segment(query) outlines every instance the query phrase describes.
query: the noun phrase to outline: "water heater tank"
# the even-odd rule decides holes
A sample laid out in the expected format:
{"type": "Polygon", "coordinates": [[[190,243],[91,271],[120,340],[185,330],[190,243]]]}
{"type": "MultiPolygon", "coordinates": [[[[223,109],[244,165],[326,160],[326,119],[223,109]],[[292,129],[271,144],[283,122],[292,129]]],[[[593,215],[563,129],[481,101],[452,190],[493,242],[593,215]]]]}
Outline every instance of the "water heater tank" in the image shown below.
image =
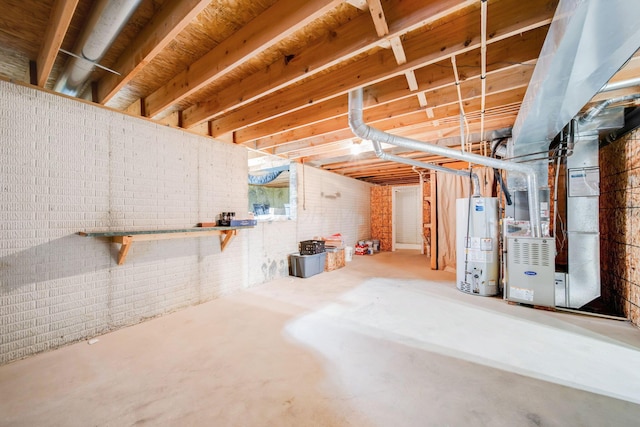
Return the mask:
{"type": "Polygon", "coordinates": [[[456,199],[456,278],[457,288],[463,292],[476,295],[491,296],[498,294],[499,290],[499,235],[498,198],[491,198],[474,197],[470,198],[456,199]]]}

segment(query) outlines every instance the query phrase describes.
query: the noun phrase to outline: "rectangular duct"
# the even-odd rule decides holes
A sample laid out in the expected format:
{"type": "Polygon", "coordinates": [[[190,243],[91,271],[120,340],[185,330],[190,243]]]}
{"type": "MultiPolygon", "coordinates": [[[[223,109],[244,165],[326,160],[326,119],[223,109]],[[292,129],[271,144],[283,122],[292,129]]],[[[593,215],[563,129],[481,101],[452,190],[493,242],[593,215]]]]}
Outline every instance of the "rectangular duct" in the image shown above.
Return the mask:
{"type": "Polygon", "coordinates": [[[529,144],[549,143],[609,80],[640,47],[640,10],[637,0],[561,0],[555,14],[513,129],[514,155],[526,154],[538,150],[525,148],[529,144]]]}

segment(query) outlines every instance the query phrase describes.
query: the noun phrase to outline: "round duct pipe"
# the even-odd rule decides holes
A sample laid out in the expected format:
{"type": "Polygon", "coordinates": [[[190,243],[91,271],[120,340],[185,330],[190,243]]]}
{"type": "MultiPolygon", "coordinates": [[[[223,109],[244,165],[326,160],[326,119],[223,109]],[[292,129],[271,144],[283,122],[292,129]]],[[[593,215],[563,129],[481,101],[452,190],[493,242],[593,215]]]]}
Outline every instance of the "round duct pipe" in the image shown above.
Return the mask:
{"type": "Polygon", "coordinates": [[[79,37],[73,52],[80,58],[70,57],[65,67],[57,81],[54,90],[69,95],[76,96],[84,86],[91,74],[96,63],[100,61],[142,0],[100,0],[94,7],[86,26],[79,37]]]}

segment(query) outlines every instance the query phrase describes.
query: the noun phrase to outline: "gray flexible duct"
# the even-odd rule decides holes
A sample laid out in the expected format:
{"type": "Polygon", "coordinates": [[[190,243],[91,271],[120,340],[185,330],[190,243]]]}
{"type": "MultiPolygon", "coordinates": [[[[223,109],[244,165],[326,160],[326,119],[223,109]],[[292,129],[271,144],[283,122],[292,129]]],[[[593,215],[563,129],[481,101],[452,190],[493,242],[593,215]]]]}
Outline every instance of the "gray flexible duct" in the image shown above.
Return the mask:
{"type": "MultiPolygon", "coordinates": [[[[472,153],[462,152],[453,149],[390,134],[365,124],[363,118],[363,92],[362,87],[349,92],[349,125],[355,135],[365,140],[370,140],[377,144],[376,150],[381,150],[381,144],[385,143],[396,146],[456,159],[494,168],[506,170],[510,172],[525,175],[527,182],[530,220],[533,237],[541,237],[538,182],[534,169],[527,165],[478,155],[472,153]]],[[[408,159],[401,158],[405,164],[408,159]]],[[[425,167],[424,164],[418,167],[425,167]]],[[[386,156],[391,156],[385,153],[386,156]]]]}

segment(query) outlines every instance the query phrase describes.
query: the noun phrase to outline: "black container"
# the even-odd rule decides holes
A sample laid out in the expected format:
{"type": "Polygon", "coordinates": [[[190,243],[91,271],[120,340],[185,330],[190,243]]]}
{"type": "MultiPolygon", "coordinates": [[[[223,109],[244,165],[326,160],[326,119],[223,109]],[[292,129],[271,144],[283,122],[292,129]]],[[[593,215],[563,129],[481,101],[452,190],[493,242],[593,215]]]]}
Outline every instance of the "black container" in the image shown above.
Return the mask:
{"type": "Polygon", "coordinates": [[[325,252],[325,242],[317,240],[309,240],[305,241],[300,241],[300,255],[312,255],[325,252]]]}

